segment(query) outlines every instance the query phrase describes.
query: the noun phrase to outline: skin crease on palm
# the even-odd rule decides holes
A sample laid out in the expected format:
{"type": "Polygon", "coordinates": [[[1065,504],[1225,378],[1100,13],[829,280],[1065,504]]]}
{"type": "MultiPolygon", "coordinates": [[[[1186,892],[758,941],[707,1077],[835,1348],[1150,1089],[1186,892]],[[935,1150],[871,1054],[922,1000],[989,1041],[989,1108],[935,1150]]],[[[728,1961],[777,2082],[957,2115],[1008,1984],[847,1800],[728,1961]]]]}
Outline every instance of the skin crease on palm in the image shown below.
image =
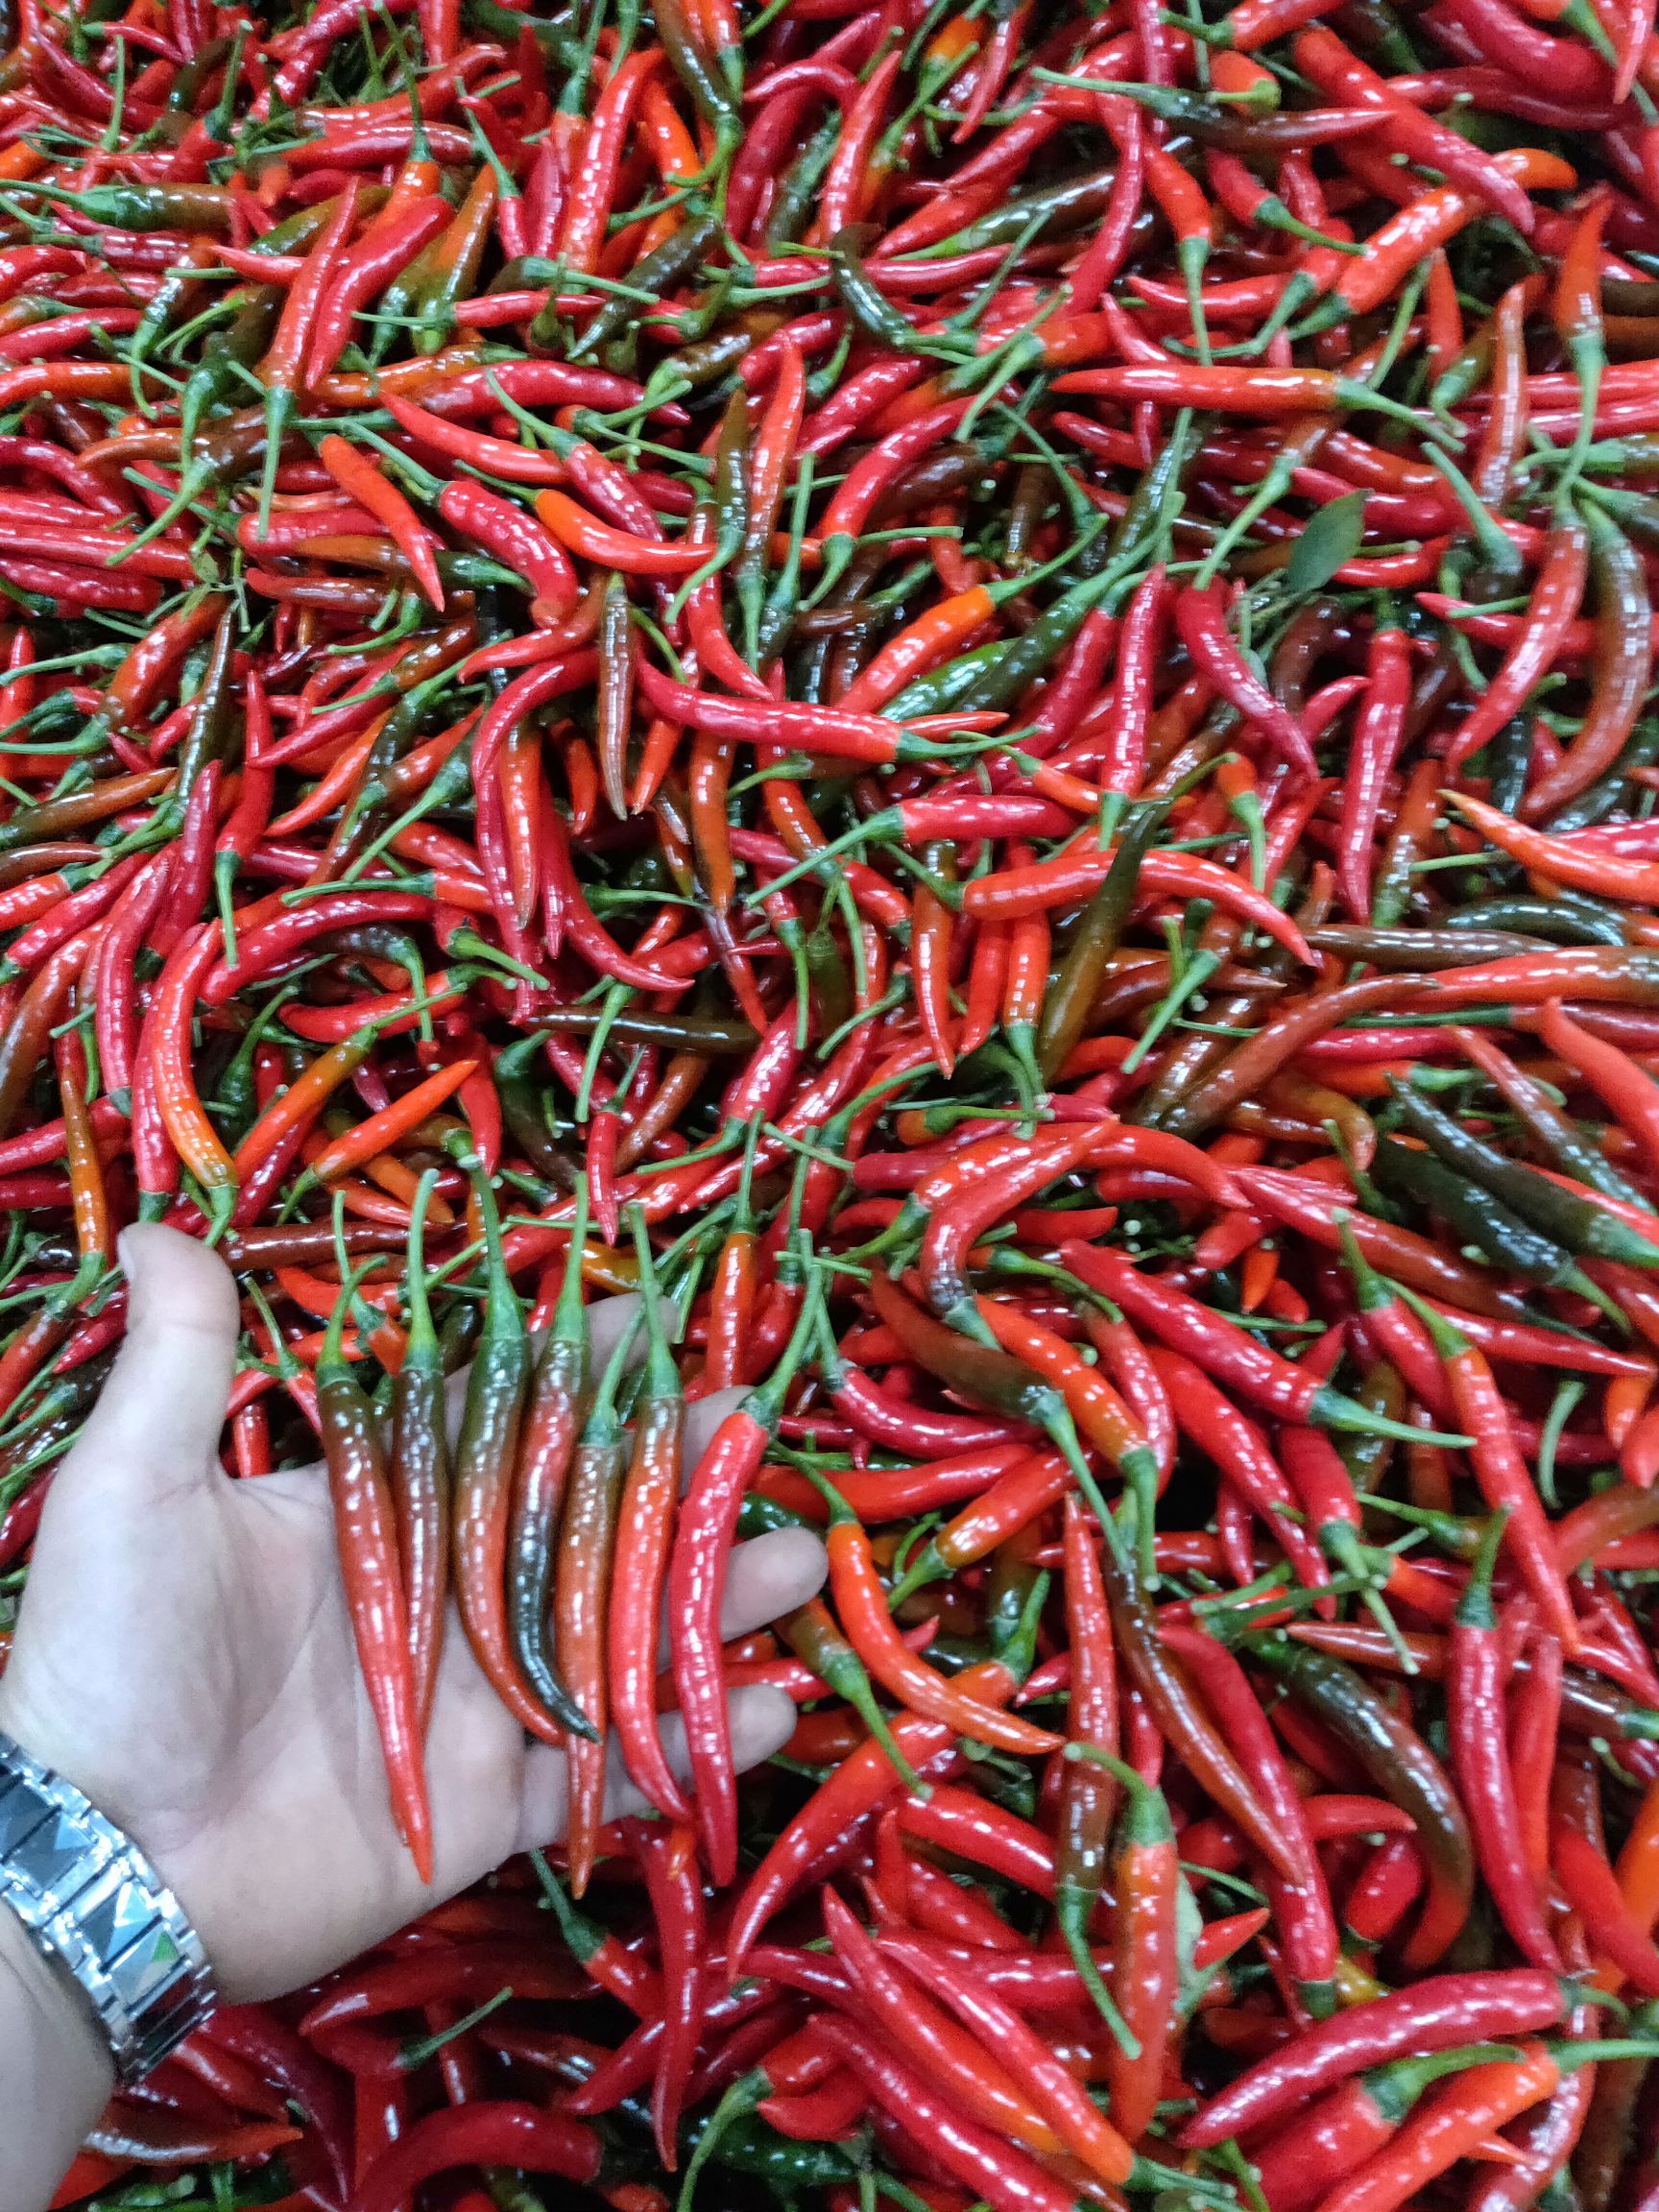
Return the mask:
{"type": "MultiPolygon", "coordinates": [[[[126,1344],[82,1437],[53,1479],[11,1660],[0,1687],[0,1725],[77,1785],[147,1851],[199,1929],[227,2001],[256,2000],[307,1984],[522,1849],[558,1840],[566,1816],[563,1755],[527,1740],[496,1699],[452,1617],[427,1743],[436,1857],[435,1887],[423,1889],[392,1826],[379,1744],[360,1680],[339,1572],[325,1476],[320,1465],[238,1483],[224,1476],[217,1454],[235,1349],[236,1299],[230,1273],[202,1243],[154,1225],[128,1230],[121,1243],[132,1297],[126,1344]]],[[[810,1532],[785,1529],[736,1549],[723,1616],[727,1636],[744,1634],[807,1599],[823,1580],[823,1548],[810,1532]]],[[[768,1757],[792,1732],[793,1709],[781,1693],[755,1689],[733,1697],[733,1744],[741,1766],[768,1757]]],[[[690,1467],[741,1392],[720,1392],[688,1407],[685,1458],[690,1467]]],[[[614,1298],[591,1310],[594,1357],[604,1358],[637,1302],[614,1298]]],[[[613,1811],[639,1803],[618,1775],[613,1811]]]]}

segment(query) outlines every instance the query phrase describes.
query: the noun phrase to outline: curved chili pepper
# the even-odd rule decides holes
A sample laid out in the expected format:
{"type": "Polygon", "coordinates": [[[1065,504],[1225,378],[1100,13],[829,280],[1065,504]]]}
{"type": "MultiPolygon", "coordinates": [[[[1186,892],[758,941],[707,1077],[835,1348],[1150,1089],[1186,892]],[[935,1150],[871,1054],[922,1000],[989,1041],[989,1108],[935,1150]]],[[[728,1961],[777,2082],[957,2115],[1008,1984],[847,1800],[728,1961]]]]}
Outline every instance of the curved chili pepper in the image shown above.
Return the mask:
{"type": "Polygon", "coordinates": [[[1124,2021],[1135,2048],[1120,2041],[1107,2052],[1114,2116],[1123,2136],[1133,2143],[1146,2131],[1161,2096],[1177,1988],[1176,1912],[1179,1875],[1174,1826],[1159,1792],[1113,1753],[1074,1741],[1067,1755],[1107,1768],[1129,1794],[1120,1819],[1121,1840],[1113,1871],[1116,1986],[1124,1993],[1124,2021]]]}
{"type": "Polygon", "coordinates": [[[503,2100],[433,2111],[411,2123],[359,2178],[351,2199],[352,2212],[395,2212],[431,2176],[457,2166],[511,2165],[526,2172],[555,2175],[578,2183],[592,2182],[600,2168],[601,2148],[598,2136],[578,2122],[530,2104],[503,2100]]]}
{"type": "Polygon", "coordinates": [[[1577,1620],[1556,1565],[1537,1490],[1512,1437],[1508,1414],[1484,1356],[1451,1323],[1410,1292],[1404,1293],[1428,1329],[1443,1363],[1454,1407],[1474,1439],[1469,1454],[1489,1510],[1506,1512],[1505,1535],[1515,1553],[1517,1566],[1555,1635],[1570,1655],[1579,1648],[1577,1620]]]}
{"type": "Polygon", "coordinates": [[[919,1791],[925,1787],[910,1767],[873,1692],[870,1675],[852,1643],[841,1632],[822,1601],[814,1599],[780,1623],[780,1634],[814,1676],[851,1706],[869,1733],[880,1744],[908,1787],[919,1791]]]}
{"type": "Polygon", "coordinates": [[[1062,2212],[1074,2201],[1066,2184],[1055,2180],[1034,2160],[1006,2146],[963,2116],[922,2077],[890,2054],[889,2047],[841,2016],[827,2020],[822,2031],[833,2049],[865,2083],[870,2094],[907,2128],[923,2134],[941,2163],[999,2212],[1062,2212]]]}
{"type": "Polygon", "coordinates": [[[640,1822],[629,1824],[629,1841],[643,1874],[658,1931],[662,1964],[664,2034],[653,2100],[653,2124],[661,2163],[672,2173],[677,2163],[676,2138],[681,2109],[703,2031],[705,1916],[701,1877],[696,1864],[694,1833],[684,1825],[665,1831],[640,1822]]]}
{"type": "Polygon", "coordinates": [[[1446,1165],[1474,1180],[1540,1231],[1569,1250],[1640,1266],[1659,1265],[1659,1248],[1592,1199],[1577,1197],[1556,1182],[1503,1156],[1392,1076],[1388,1086],[1406,1127],[1422,1139],[1446,1165]]]}
{"type": "Polygon", "coordinates": [[[902,2041],[927,2060],[954,2100],[974,2119],[1046,2151],[1057,2151],[1060,2140],[1029,2094],[1022,2094],[1006,2068],[944,2008],[919,1993],[830,1891],[825,1898],[825,1921],[839,1963],[853,1989],[894,2041],[902,2041]]]}
{"type": "Polygon", "coordinates": [[[1481,1870],[1507,1929],[1526,1957],[1548,1971],[1558,1965],[1558,1953],[1545,1921],[1536,1887],[1522,1845],[1516,1788],[1503,1743],[1490,1728],[1489,1717],[1502,1694],[1504,1664],[1492,1595],[1492,1572],[1505,1516],[1500,1512],[1475,1562],[1455,1620],[1448,1654],[1448,1720],[1454,1769],[1472,1816],[1472,1830],[1481,1870]]]}
{"type": "Polygon", "coordinates": [[[1268,1820],[1243,1772],[1203,1711],[1180,1667],[1164,1647],[1153,1612],[1110,1540],[1102,1554],[1102,1570],[1118,1641],[1126,1665],[1167,1740],[1179,1746],[1184,1761],[1213,1797],[1241,1828],[1271,1866],[1293,1882],[1298,1870],[1289,1849],[1268,1820]]]}
{"type": "MultiPolygon", "coordinates": [[[[1489,2057],[1486,2050],[1479,2047],[1401,2060],[1373,2069],[1327,2097],[1300,2121],[1294,2132],[1286,2128],[1259,2146],[1259,2170],[1275,2204],[1307,2212],[1325,2200],[1325,2193],[1372,2156],[1386,2152],[1434,2083],[1443,2080],[1456,2080],[1489,2057]]],[[[1503,2140],[1487,2135],[1479,2146],[1503,2140]]]]}
{"type": "Polygon", "coordinates": [[[1136,2163],[1124,2131],[1102,2117],[1070,2075],[1013,2008],[935,1949],[926,1947],[900,1934],[882,1936],[878,1948],[943,1999],[970,2026],[992,2043],[1018,2088],[1022,2085],[1064,2144],[1107,2184],[1128,2179],[1136,2163]]]}
{"type": "Polygon", "coordinates": [[[1617,1877],[1599,1845],[1558,1809],[1551,1820],[1550,1839],[1551,1865],[1582,1924],[1585,1936],[1598,1956],[1609,1960],[1622,1977],[1646,1995],[1659,1994],[1659,1952],[1628,1910],[1617,1877]]]}
{"type": "Polygon", "coordinates": [[[514,1660],[529,1694],[541,1709],[543,1726],[582,1733],[589,1725],[558,1673],[552,1655],[550,1600],[560,1513],[575,1448],[587,1376],[588,1324],[581,1301],[581,1262],[587,1238],[586,1192],[579,1187],[565,1281],[550,1331],[540,1351],[529,1382],[511,1481],[505,1553],[507,1628],[514,1660]]]}
{"type": "MultiPolygon", "coordinates": [[[[905,1788],[883,1744],[872,1740],[849,1754],[777,1839],[737,1899],[728,1936],[728,1950],[733,1962],[739,1965],[762,1928],[789,1898],[822,1851],[845,1833],[852,1823],[905,1788]]],[[[931,1770],[955,1762],[954,1733],[942,1724],[915,1716],[901,1716],[893,1724],[892,1735],[916,1773],[926,1781],[931,1770]]],[[[963,1692],[987,1699],[998,1692],[1011,1697],[1016,1684],[1000,1666],[985,1665],[957,1678],[963,1692]]]]}
{"type": "Polygon", "coordinates": [[[1471,2070],[1419,2108],[1385,2150],[1380,2151],[1324,2201],[1351,2201],[1358,2212],[1378,2212],[1400,2203],[1464,2154],[1474,2144],[1550,2094],[1562,2076],[1554,2055],[1535,2045],[1520,2056],[1471,2070]]]}
{"type": "Polygon", "coordinates": [[[1290,1692],[1334,1731],[1382,1792],[1413,1815],[1429,1866],[1429,1895],[1405,1953],[1413,1964],[1431,1965],[1445,1951],[1467,1914],[1475,1875],[1474,1849],[1465,1814],[1442,1767],[1420,1738],[1350,1667],[1286,1640],[1269,1640],[1259,1647],[1262,1656],[1283,1675],[1290,1692]]]}
{"type": "MultiPolygon", "coordinates": [[[[1067,849],[1057,859],[975,879],[964,888],[963,911],[981,920],[1011,920],[1064,904],[1079,893],[1093,890],[1110,872],[1116,853],[1089,842],[1067,849]]],[[[1148,895],[1208,898],[1268,934],[1300,960],[1310,957],[1306,943],[1293,924],[1246,881],[1197,857],[1152,849],[1141,862],[1139,887],[1148,895]]]]}
{"type": "Polygon", "coordinates": [[[1011,1751],[1039,1754],[1058,1747],[1052,1733],[966,1696],[908,1649],[893,1625],[866,1532],[835,1491],[825,1485],[831,1508],[827,1534],[831,1592],[844,1631],[864,1668],[906,1709],[949,1724],[957,1734],[1011,1751]]]}
{"type": "Polygon", "coordinates": [[[1524,809],[1530,818],[1547,820],[1614,767],[1630,737],[1651,680],[1653,662],[1651,606],[1642,559],[1611,517],[1593,506],[1586,509],[1591,568],[1597,594],[1596,686],[1589,710],[1558,764],[1545,773],[1527,795],[1524,809]]]}

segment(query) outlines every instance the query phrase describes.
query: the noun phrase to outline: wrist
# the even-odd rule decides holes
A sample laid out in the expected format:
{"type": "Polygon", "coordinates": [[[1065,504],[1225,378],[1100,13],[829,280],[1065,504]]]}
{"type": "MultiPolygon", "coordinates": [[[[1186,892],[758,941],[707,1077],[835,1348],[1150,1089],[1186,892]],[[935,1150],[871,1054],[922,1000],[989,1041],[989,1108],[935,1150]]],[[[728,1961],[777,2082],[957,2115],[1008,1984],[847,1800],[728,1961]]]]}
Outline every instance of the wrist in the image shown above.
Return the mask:
{"type": "MultiPolygon", "coordinates": [[[[0,1900],[14,1936],[9,1956],[20,1958],[19,1939],[69,1997],[101,2040],[114,2072],[129,2080],[142,2078],[201,2021],[213,1999],[212,1978],[198,1934],[141,1845],[108,1817],[72,1779],[37,1757],[8,1733],[0,1733],[0,1900]]],[[[49,1984],[37,1972],[23,1983],[24,1993],[37,2011],[49,1984]]]]}
{"type": "Polygon", "coordinates": [[[0,2016],[19,2022],[43,2074],[60,2078],[96,2117],[114,2086],[114,2068],[107,2039],[88,2004],[72,1980],[39,1945],[5,1901],[0,1898],[0,2016]]]}
{"type": "Polygon", "coordinates": [[[183,1833],[157,1832],[157,1823],[145,1805],[134,1800],[128,1774],[109,1774],[107,1760],[88,1757],[88,1731],[67,1697],[36,1695],[36,1672],[15,1659],[0,1676],[0,1736],[10,1737],[24,1752],[68,1783],[140,1850],[200,1933],[192,1893],[200,1887],[183,1833]]]}
{"type": "Polygon", "coordinates": [[[18,2208],[45,2205],[109,2098],[115,2077],[108,2045],[89,2008],[8,1907],[0,1901],[0,2109],[11,2123],[0,2130],[0,2203],[18,2208]]]}

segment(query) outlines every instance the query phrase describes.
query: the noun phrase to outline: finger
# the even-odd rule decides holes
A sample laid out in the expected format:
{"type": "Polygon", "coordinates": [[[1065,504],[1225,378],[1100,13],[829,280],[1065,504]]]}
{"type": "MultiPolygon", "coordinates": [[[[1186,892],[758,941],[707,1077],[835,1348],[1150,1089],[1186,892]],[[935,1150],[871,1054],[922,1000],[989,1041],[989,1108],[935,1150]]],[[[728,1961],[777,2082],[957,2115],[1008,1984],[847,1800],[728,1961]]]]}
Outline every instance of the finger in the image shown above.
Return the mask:
{"type": "MultiPolygon", "coordinates": [[[[564,1753],[541,1743],[531,1745],[526,1757],[517,1850],[540,1848],[563,1839],[568,1819],[567,1775],[564,1753]]],[[[786,1695],[763,1685],[734,1691],[730,1701],[733,1756],[739,1772],[755,1766],[781,1750],[794,1731],[797,1713],[786,1695]]],[[[612,1819],[646,1809],[647,1802],[629,1779],[614,1743],[608,1761],[605,1816],[612,1819]]],[[[663,1719],[661,1736],[671,1767],[683,1779],[690,1772],[683,1723],[676,1714],[663,1719]]]]}
{"type": "Polygon", "coordinates": [[[201,1481],[214,1467],[233,1370],[239,1313],[233,1278],[217,1255],[199,1240],[156,1224],[138,1224],[122,1233],[119,1250],[130,1289],[126,1335],[114,1367],[58,1481],[81,1484],[97,1479],[115,1483],[129,1496],[134,1480],[170,1484],[201,1481]]]}
{"type": "Polygon", "coordinates": [[[735,1548],[731,1556],[722,1611],[722,1636],[728,1640],[746,1635],[807,1602],[825,1583],[828,1560],[822,1539],[806,1527],[781,1527],[762,1534],[735,1548]]]}
{"type": "MultiPolygon", "coordinates": [[[[646,1357],[648,1340],[643,1325],[642,1299],[638,1293],[621,1293],[596,1302],[588,1309],[590,1364],[596,1373],[604,1367],[624,1336],[632,1334],[628,1365],[641,1364],[646,1357]]],[[[670,1319],[673,1307],[661,1299],[659,1305],[670,1319]]]]}
{"type": "MultiPolygon", "coordinates": [[[[824,1543],[815,1531],[803,1527],[787,1527],[770,1531],[735,1547],[731,1554],[722,1604],[722,1636],[727,1642],[771,1623],[804,1603],[821,1589],[828,1570],[824,1543]]],[[[658,1665],[667,1667],[671,1657],[670,1624],[665,1609],[660,1623],[658,1665]]]]}
{"type": "Polygon", "coordinates": [[[730,1414],[741,1406],[748,1393],[743,1387],[730,1387],[714,1391],[695,1400],[686,1407],[682,1453],[684,1475],[688,1479],[707,1451],[719,1428],[730,1414]]]}

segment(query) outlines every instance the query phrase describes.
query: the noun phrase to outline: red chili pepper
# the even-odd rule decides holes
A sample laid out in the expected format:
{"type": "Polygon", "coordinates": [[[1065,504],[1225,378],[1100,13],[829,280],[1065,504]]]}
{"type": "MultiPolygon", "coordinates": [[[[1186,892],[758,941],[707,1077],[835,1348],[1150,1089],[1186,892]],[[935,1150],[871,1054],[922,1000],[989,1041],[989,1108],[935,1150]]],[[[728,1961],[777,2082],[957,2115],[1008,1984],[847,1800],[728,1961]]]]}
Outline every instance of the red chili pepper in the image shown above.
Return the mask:
{"type": "Polygon", "coordinates": [[[1506,1517],[1501,1510],[1474,1565],[1455,1621],[1449,1646],[1447,1678],[1448,1717],[1454,1769],[1467,1806],[1482,1871],[1504,1924],[1520,1950],[1533,1964],[1551,1971],[1560,1963],[1522,1841],[1518,1797],[1503,1731],[1492,1728],[1492,1714],[1502,1709],[1505,1660],[1492,1592],[1492,1574],[1506,1517]]]}
{"type": "Polygon", "coordinates": [[[868,1534],[837,1496],[832,1495],[828,1542],[831,1592],[841,1623],[854,1651],[874,1677],[906,1709],[944,1722],[961,1735],[1012,1751],[1038,1755],[1056,1748],[1059,1741],[1051,1733],[968,1696],[908,1649],[894,1627],[875,1565],[868,1534]]]}
{"type": "Polygon", "coordinates": [[[952,2018],[950,2009],[933,2005],[895,1967],[884,1947],[878,1949],[832,1892],[826,1892],[824,1920],[851,1991],[885,2029],[888,2041],[905,2044],[918,2057],[925,2057],[955,2104],[971,2118],[1047,2152],[1058,2151],[1061,2140],[1030,2096],[1022,2093],[1004,2064],[952,2018]]]}
{"type": "MultiPolygon", "coordinates": [[[[1115,853],[1092,842],[1074,845],[1053,860],[1026,867],[1016,865],[994,876],[977,878],[964,888],[963,910],[982,920],[1011,920],[1059,907],[1097,886],[1109,870],[1115,853]]],[[[1146,895],[1207,899],[1264,931],[1299,960],[1311,958],[1299,930],[1268,901],[1235,875],[1194,856],[1152,851],[1143,855],[1139,885],[1146,895]]]]}
{"type": "Polygon", "coordinates": [[[318,1405],[342,1565],[359,1661],[374,1715],[391,1787],[393,1813],[423,1883],[432,1880],[432,1836],[405,1604],[398,1569],[397,1529],[383,1450],[373,1411],[342,1351],[343,1327],[362,1268],[345,1286],[333,1310],[317,1369],[318,1405]]]}
{"type": "MultiPolygon", "coordinates": [[[[574,611],[580,593],[573,565],[558,541],[519,508],[469,477],[450,480],[438,497],[438,512],[448,522],[526,579],[544,619],[564,620],[574,611]]],[[[498,472],[493,454],[475,450],[466,456],[498,472]]],[[[574,657],[578,666],[585,665],[580,656],[574,657]]],[[[544,688],[539,696],[554,695],[544,688]]]]}
{"type": "Polygon", "coordinates": [[[1368,656],[1366,699],[1358,718],[1343,789],[1338,886],[1348,910],[1361,923],[1370,920],[1372,896],[1372,853],[1384,793],[1403,738],[1411,680],[1410,651],[1405,633],[1390,622],[1380,622],[1373,635],[1368,656]]]}
{"type": "Polygon", "coordinates": [[[927,2147],[929,2153],[998,2212],[1065,2212],[1075,2200],[1068,2185],[1055,2180],[1034,2161],[959,2115],[955,2107],[934,2092],[928,2081],[890,2054],[890,2048],[844,2017],[827,2020],[822,2031],[834,2051],[864,2083],[871,2097],[927,2147]]]}
{"type": "Polygon", "coordinates": [[[450,211],[445,202],[432,194],[397,206],[390,201],[344,255],[319,306],[307,354],[305,373],[308,383],[316,384],[334,371],[349,339],[355,316],[389,286],[447,225],[450,211]]]}
{"type": "Polygon", "coordinates": [[[1460,1332],[1411,1292],[1405,1293],[1430,1332],[1442,1361],[1455,1412],[1474,1439],[1469,1455],[1489,1509],[1506,1512],[1505,1536],[1521,1572],[1552,1631],[1570,1655],[1578,1649],[1577,1619],[1554,1559],[1547,1522],[1529,1471],[1515,1444],[1508,1412],[1485,1357],[1460,1332]]]}
{"type": "Polygon", "coordinates": [[[1107,2185],[1127,2179],[1135,2159],[1123,2130],[1104,2118],[1063,2065],[1013,2008],[935,1949],[919,1944],[901,1935],[886,1935],[878,1947],[941,1998],[998,2053],[999,2061],[1046,2117],[1062,2143],[1107,2185]]]}
{"type": "Polygon", "coordinates": [[[1194,1361],[1155,1347],[1150,1353],[1182,1431],[1211,1458],[1250,1507],[1269,1527],[1293,1565],[1302,1586],[1319,1590],[1329,1582],[1329,1571],[1323,1558],[1301,1526],[1294,1495],[1258,1426],[1238,1410],[1194,1361]]]}
{"type": "Polygon", "coordinates": [[[1292,48],[1297,66],[1331,102],[1366,108],[1382,118],[1380,139],[1391,152],[1408,156],[1477,191],[1525,235],[1531,235],[1536,214],[1526,190],[1489,157],[1394,92],[1387,82],[1348,50],[1332,31],[1321,24],[1301,33],[1292,48]]]}
{"type": "Polygon", "coordinates": [[[1298,1792],[1292,1772],[1241,1665],[1217,1640],[1170,1622],[1160,1629],[1171,1651],[1198,1673],[1207,1701],[1297,1866],[1291,1878],[1270,1873],[1265,1881],[1287,1966],[1297,1981],[1303,2004],[1314,2017],[1330,2012],[1341,1946],[1327,1883],[1316,1850],[1315,1815],[1331,1809],[1330,1799],[1307,1802],[1298,1792]]]}
{"type": "Polygon", "coordinates": [[[428,2178],[458,2166],[510,2165],[524,2172],[554,2175],[580,2184],[594,2181],[600,2167],[600,2142],[592,2131],[565,2116],[531,2104],[504,2100],[434,2111],[415,2121],[359,2176],[350,2200],[350,2212],[397,2212],[428,2178]]]}
{"type": "Polygon", "coordinates": [[[1622,1978],[1648,1996],[1659,1992],[1659,1954],[1639,1923],[1632,1918],[1611,1865],[1598,1845],[1568,1820],[1557,1816],[1551,1823],[1550,1845],[1551,1866],[1583,1926],[1585,1936],[1598,1954],[1609,1960],[1622,1978]]]}
{"type": "Polygon", "coordinates": [[[1352,2204],[1356,2212],[1380,2212],[1404,2202],[1494,2131],[1550,2094],[1562,2077],[1555,2057],[1541,2046],[1531,2046],[1519,2058],[1472,2069],[1424,2102],[1386,2147],[1374,2154],[1322,2201],[1334,2211],[1336,2203],[1352,2204]]]}
{"type": "Polygon", "coordinates": [[[707,1858],[717,1881],[730,1881],[736,1863],[735,1797],[726,1704],[719,1675],[720,1618],[729,1552],[743,1494],[759,1464],[797,1368],[819,1323],[811,1300],[804,1309],[781,1365],[768,1383],[754,1390],[722,1425],[693,1471],[675,1533],[667,1569],[674,1680],[685,1723],[697,1818],[707,1858]]]}
{"type": "Polygon", "coordinates": [[[1526,629],[1500,673],[1457,732],[1447,757],[1449,769],[1455,769],[1489,741],[1521,707],[1554,659],[1567,625],[1578,615],[1589,568],[1589,536],[1584,524],[1575,515],[1568,515],[1552,526],[1532,593],[1526,629]]]}
{"type": "MultiPolygon", "coordinates": [[[[192,1071],[189,1031],[197,996],[219,956],[222,935],[219,925],[208,925],[189,932],[168,959],[156,985],[150,1020],[154,1025],[150,1052],[156,1108],[177,1154],[208,1199],[211,1210],[222,1218],[233,1205],[237,1176],[233,1163],[208,1118],[195,1087],[192,1071]]],[[[50,961],[36,982],[44,981],[54,971],[50,961]]],[[[10,1036],[0,1047],[2,1057],[12,1044],[10,1036]]]]}
{"type": "MultiPolygon", "coordinates": [[[[741,1962],[759,1932],[789,1898],[824,1849],[848,1832],[854,1822],[904,1789],[883,1744],[872,1740],[849,1755],[778,1838],[737,1899],[728,1936],[728,1953],[735,1965],[741,1962]]],[[[892,1737],[924,1781],[936,1765],[955,1764],[953,1733],[942,1723],[903,1715],[893,1724],[892,1737]]],[[[1000,1666],[985,1666],[956,1678],[964,1693],[988,1699],[998,1691],[1010,1697],[1016,1685],[1000,1666]]]]}

